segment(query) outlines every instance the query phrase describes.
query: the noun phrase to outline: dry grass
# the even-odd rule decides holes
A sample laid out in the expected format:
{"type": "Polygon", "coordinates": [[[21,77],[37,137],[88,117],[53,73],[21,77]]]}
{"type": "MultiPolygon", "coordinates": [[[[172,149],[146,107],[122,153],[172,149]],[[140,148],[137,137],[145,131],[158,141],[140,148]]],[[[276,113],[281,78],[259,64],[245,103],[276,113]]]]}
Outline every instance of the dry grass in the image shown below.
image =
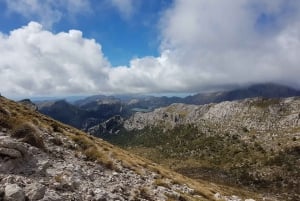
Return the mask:
{"type": "Polygon", "coordinates": [[[59,137],[55,136],[55,137],[49,139],[49,141],[53,143],[54,145],[61,146],[63,145],[63,143],[61,139],[59,137]]]}
{"type": "Polygon", "coordinates": [[[161,186],[166,188],[170,188],[170,183],[167,181],[163,179],[156,179],[154,182],[155,185],[157,186],[161,186]]]}
{"type": "Polygon", "coordinates": [[[93,141],[89,136],[83,133],[79,132],[78,131],[75,135],[69,132],[67,134],[68,138],[69,137],[77,144],[78,144],[80,148],[84,155],[86,155],[87,159],[89,160],[98,162],[108,168],[111,169],[117,170],[117,166],[114,163],[113,158],[111,158],[108,150],[110,149],[106,148],[107,151],[96,145],[93,141]]]}
{"type": "Polygon", "coordinates": [[[38,129],[33,126],[32,124],[28,123],[22,123],[14,128],[11,136],[15,138],[21,139],[21,141],[22,141],[38,148],[45,149],[45,146],[43,140],[40,135],[38,129]]]}
{"type": "Polygon", "coordinates": [[[153,197],[150,193],[150,190],[146,187],[142,187],[139,192],[139,196],[144,199],[151,201],[154,201],[153,197]]]}

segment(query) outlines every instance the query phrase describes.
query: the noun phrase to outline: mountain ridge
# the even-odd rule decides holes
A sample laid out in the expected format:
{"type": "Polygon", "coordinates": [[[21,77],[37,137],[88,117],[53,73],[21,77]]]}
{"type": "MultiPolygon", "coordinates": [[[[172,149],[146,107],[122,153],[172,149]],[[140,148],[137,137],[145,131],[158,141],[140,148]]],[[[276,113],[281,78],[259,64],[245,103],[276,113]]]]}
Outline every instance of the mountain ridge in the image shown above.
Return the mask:
{"type": "Polygon", "coordinates": [[[202,105],[192,105],[176,103],[164,108],[160,108],[148,113],[136,113],[124,122],[124,130],[115,135],[103,135],[107,140],[133,152],[165,165],[174,170],[196,179],[200,178],[222,183],[243,185],[256,190],[272,193],[277,193],[281,200],[296,200],[300,199],[300,193],[298,188],[300,179],[300,97],[291,97],[278,99],[260,98],[255,98],[202,105]]]}
{"type": "Polygon", "coordinates": [[[52,101],[48,102],[37,103],[40,112],[68,124],[85,131],[102,123],[116,115],[119,115],[123,118],[128,118],[137,111],[148,112],[153,111],[154,109],[167,106],[174,103],[180,103],[201,105],[211,103],[218,103],[224,101],[236,100],[254,97],[277,98],[281,97],[300,96],[300,91],[282,85],[270,84],[258,84],[243,88],[222,92],[218,92],[201,94],[197,94],[192,96],[188,96],[184,98],[176,97],[168,97],[164,96],[160,97],[148,96],[118,98],[111,96],[98,95],[85,98],[86,99],[79,100],[73,104],[61,100],[54,102],[52,101]]]}

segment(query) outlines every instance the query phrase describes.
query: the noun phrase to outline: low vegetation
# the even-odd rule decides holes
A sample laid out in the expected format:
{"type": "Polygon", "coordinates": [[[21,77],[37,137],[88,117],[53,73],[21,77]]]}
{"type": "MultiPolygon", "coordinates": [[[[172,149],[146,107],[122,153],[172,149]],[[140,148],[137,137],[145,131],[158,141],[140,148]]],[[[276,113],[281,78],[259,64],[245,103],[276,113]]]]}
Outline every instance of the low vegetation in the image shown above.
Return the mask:
{"type": "Polygon", "coordinates": [[[14,128],[11,136],[15,138],[21,139],[21,141],[22,141],[36,147],[44,149],[45,147],[43,140],[39,133],[39,130],[29,123],[22,123],[14,128]]]}
{"type": "MultiPolygon", "coordinates": [[[[300,194],[299,188],[300,170],[300,150],[299,146],[288,148],[281,147],[281,151],[277,152],[266,149],[262,145],[256,138],[251,138],[248,142],[241,139],[242,135],[225,133],[217,135],[212,128],[211,133],[203,133],[202,130],[192,125],[182,125],[166,131],[158,127],[148,127],[142,130],[135,130],[131,132],[123,130],[120,135],[107,137],[109,141],[126,149],[145,157],[185,175],[200,180],[208,180],[222,184],[237,186],[243,186],[257,191],[268,192],[277,192],[284,193],[289,192],[295,195],[296,200],[300,194]]],[[[243,128],[242,132],[250,133],[250,130],[243,128]]],[[[165,185],[160,179],[158,183],[165,185]]]]}

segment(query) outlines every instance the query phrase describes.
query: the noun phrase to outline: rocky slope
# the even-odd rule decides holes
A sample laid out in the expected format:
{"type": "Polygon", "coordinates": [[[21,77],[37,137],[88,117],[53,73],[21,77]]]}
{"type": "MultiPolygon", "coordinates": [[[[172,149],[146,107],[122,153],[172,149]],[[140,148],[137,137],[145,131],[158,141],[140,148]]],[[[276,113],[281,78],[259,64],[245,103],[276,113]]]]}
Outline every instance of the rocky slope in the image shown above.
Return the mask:
{"type": "Polygon", "coordinates": [[[9,201],[40,200],[48,201],[73,200],[167,200],[219,200],[238,201],[242,200],[253,201],[253,199],[245,199],[251,197],[261,201],[261,196],[244,191],[208,183],[203,181],[199,183],[163,168],[154,163],[117,148],[101,140],[88,135],[78,130],[55,121],[32,110],[30,108],[0,97],[0,200],[9,201]],[[233,193],[239,195],[233,197],[233,193]]]}
{"type": "Polygon", "coordinates": [[[224,102],[217,104],[210,104],[199,106],[195,105],[177,104],[173,104],[168,107],[156,109],[155,111],[148,113],[137,113],[127,120],[124,125],[126,129],[130,130],[135,129],[141,129],[147,126],[154,126],[159,125],[164,126],[165,129],[173,128],[178,125],[194,124],[205,129],[205,123],[210,124],[206,127],[210,127],[213,125],[218,129],[226,132],[238,134],[246,129],[250,131],[274,131],[281,131],[300,127],[300,98],[292,97],[293,98],[279,99],[274,99],[258,98],[241,100],[241,101],[224,102]]]}
{"type": "Polygon", "coordinates": [[[62,122],[83,130],[89,132],[90,129],[99,133],[101,132],[102,123],[116,115],[119,115],[124,118],[127,118],[136,112],[147,112],[152,111],[156,108],[169,106],[171,104],[176,103],[180,103],[200,105],[211,103],[218,103],[223,101],[236,100],[253,97],[257,97],[274,98],[283,97],[300,96],[300,91],[285,86],[273,84],[260,84],[228,91],[211,93],[201,93],[183,98],[177,97],[168,97],[164,96],[160,97],[148,96],[123,96],[117,97],[100,95],[92,96],[79,100],[72,104],[64,100],[39,102],[37,104],[40,112],[62,122]],[[95,130],[95,126],[100,128],[99,132],[95,130]]]}
{"type": "Polygon", "coordinates": [[[164,164],[177,171],[197,179],[208,179],[212,181],[221,183],[242,185],[262,192],[278,194],[281,200],[300,200],[300,194],[299,188],[300,174],[300,98],[272,99],[258,98],[198,106],[196,105],[174,104],[168,107],[157,109],[149,113],[137,113],[124,122],[125,130],[114,136],[110,136],[108,140],[160,163],[164,164]]]}
{"type": "Polygon", "coordinates": [[[86,98],[88,99],[80,101],[74,105],[64,100],[55,101],[47,102],[41,102],[37,104],[40,112],[53,118],[57,120],[67,124],[86,131],[90,128],[116,115],[127,116],[127,111],[123,109],[123,105],[119,101],[112,99],[113,100],[108,99],[88,102],[90,99],[86,98]]]}

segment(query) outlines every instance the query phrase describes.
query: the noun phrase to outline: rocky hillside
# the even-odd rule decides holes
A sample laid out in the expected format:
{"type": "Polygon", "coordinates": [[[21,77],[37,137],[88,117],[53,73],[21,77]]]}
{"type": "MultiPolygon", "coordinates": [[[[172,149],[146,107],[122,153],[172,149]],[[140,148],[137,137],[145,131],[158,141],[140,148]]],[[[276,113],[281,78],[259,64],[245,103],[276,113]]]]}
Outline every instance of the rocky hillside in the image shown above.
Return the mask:
{"type": "Polygon", "coordinates": [[[69,126],[60,123],[36,112],[30,107],[19,104],[0,96],[0,200],[9,201],[41,200],[45,201],[80,200],[163,200],[200,200],[204,201],[211,200],[219,200],[238,201],[242,200],[253,201],[250,197],[256,200],[262,200],[262,196],[248,192],[206,182],[196,182],[181,175],[165,169],[145,159],[136,156],[113,146],[100,139],[90,136],[69,126]]]}
{"type": "Polygon", "coordinates": [[[300,200],[299,182],[300,178],[300,98],[271,99],[259,98],[198,106],[196,105],[174,104],[168,107],[157,109],[149,113],[137,113],[123,123],[125,128],[119,135],[109,136],[107,139],[132,151],[140,154],[195,179],[207,179],[214,182],[235,185],[242,185],[260,192],[277,194],[280,200],[300,200]]]}
{"type": "MultiPolygon", "coordinates": [[[[77,101],[72,104],[64,100],[52,101],[37,102],[38,108],[40,112],[49,116],[57,120],[85,131],[90,132],[90,130],[96,131],[95,133],[100,133],[102,128],[101,124],[116,115],[120,116],[123,118],[127,118],[136,112],[149,112],[160,107],[165,107],[175,103],[180,103],[200,105],[211,103],[218,103],[224,101],[236,100],[254,97],[276,98],[283,97],[300,96],[300,91],[285,86],[273,84],[258,84],[247,87],[227,91],[211,93],[201,93],[183,98],[177,97],[168,97],[164,96],[160,97],[148,96],[123,96],[117,97],[100,95],[92,96],[77,101]],[[99,131],[95,130],[95,127],[100,127],[99,131]]],[[[29,102],[31,101],[25,100],[25,101],[29,102]]]]}
{"type": "Polygon", "coordinates": [[[106,100],[87,102],[83,101],[77,103],[80,105],[74,105],[64,100],[60,100],[58,101],[47,102],[37,104],[40,112],[53,118],[59,121],[75,127],[86,131],[90,128],[104,121],[113,116],[118,115],[126,116],[126,112],[122,108],[122,104],[118,101],[112,100],[106,100]]]}

